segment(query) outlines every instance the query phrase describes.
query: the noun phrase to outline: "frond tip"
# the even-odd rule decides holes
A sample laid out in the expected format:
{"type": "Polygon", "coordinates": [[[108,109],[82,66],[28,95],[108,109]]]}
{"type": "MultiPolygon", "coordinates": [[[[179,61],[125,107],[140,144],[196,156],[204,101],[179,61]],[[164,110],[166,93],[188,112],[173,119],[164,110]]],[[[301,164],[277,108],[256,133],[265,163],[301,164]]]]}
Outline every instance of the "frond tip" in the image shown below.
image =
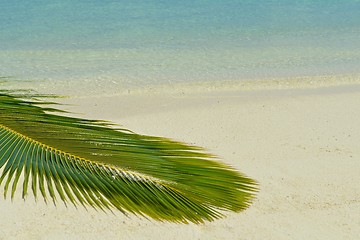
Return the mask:
{"type": "Polygon", "coordinates": [[[44,108],[36,101],[30,99],[24,100],[0,91],[0,167],[1,171],[0,184],[4,184],[4,194],[10,191],[13,198],[21,175],[23,174],[22,198],[26,197],[30,185],[35,198],[39,193],[46,201],[49,197],[55,202],[58,198],[65,203],[70,202],[75,205],[91,206],[98,209],[117,209],[125,213],[149,216],[157,220],[200,223],[222,217],[222,210],[241,211],[249,206],[257,189],[255,181],[245,176],[226,165],[216,161],[215,157],[206,153],[200,148],[158,137],[146,136],[133,133],[125,129],[114,129],[104,122],[54,115],[56,109],[44,108]]]}

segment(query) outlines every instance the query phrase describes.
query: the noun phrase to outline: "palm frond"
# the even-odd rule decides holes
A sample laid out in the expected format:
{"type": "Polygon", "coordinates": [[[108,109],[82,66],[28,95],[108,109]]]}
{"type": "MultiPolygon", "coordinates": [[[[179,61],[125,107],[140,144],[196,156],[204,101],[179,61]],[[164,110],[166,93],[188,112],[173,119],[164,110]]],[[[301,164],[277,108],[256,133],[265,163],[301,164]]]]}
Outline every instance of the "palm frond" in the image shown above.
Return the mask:
{"type": "Polygon", "coordinates": [[[214,156],[204,152],[201,148],[159,137],[139,135],[106,122],[83,119],[57,115],[58,110],[54,108],[44,107],[43,102],[34,99],[31,94],[17,95],[4,91],[0,91],[0,167],[3,171],[0,177],[0,184],[4,184],[4,194],[10,193],[13,199],[21,175],[23,175],[22,198],[26,197],[30,189],[37,199],[40,195],[46,200],[69,202],[75,205],[91,206],[97,209],[117,209],[126,214],[130,213],[151,217],[158,220],[199,223],[223,217],[223,210],[240,211],[249,206],[257,190],[256,182],[217,160],[214,156]]]}

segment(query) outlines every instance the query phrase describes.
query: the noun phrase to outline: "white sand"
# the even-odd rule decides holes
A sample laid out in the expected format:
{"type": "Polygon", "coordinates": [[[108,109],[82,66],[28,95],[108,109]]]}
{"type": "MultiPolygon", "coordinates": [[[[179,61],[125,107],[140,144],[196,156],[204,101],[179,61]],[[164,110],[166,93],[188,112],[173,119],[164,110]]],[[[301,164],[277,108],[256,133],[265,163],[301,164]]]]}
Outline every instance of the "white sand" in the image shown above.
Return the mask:
{"type": "Polygon", "coordinates": [[[156,222],[132,216],[126,217],[120,213],[108,214],[91,210],[87,211],[80,207],[76,210],[72,206],[65,208],[61,202],[56,208],[50,204],[46,206],[42,201],[35,203],[31,197],[24,203],[19,193],[13,203],[9,199],[0,201],[0,239],[193,239],[337,239],[358,239],[360,234],[360,85],[301,90],[218,91],[200,93],[131,95],[95,98],[81,98],[65,100],[78,106],[66,107],[70,111],[83,113],[81,117],[110,120],[138,133],[168,137],[207,148],[211,152],[221,157],[224,161],[260,182],[260,191],[254,204],[242,213],[229,213],[226,218],[201,225],[187,225],[156,222]]]}

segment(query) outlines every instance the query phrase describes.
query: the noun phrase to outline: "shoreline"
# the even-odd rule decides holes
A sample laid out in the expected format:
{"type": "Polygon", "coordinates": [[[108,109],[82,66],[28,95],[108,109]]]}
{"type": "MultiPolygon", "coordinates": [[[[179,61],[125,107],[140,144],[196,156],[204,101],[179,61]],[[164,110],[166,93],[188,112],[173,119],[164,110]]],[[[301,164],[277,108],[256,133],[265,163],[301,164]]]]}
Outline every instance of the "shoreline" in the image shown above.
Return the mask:
{"type": "Polygon", "coordinates": [[[234,92],[239,91],[248,92],[277,90],[320,89],[337,87],[350,88],[353,86],[360,85],[360,74],[351,74],[347,75],[334,75],[312,76],[287,77],[267,78],[256,78],[237,80],[219,80],[188,82],[177,82],[157,83],[141,86],[124,82],[112,80],[114,78],[104,79],[87,78],[73,79],[61,79],[23,80],[10,77],[4,77],[0,79],[5,89],[22,89],[31,90],[37,93],[44,94],[53,94],[73,98],[104,97],[114,96],[169,95],[198,94],[222,91],[229,91],[234,92]]]}

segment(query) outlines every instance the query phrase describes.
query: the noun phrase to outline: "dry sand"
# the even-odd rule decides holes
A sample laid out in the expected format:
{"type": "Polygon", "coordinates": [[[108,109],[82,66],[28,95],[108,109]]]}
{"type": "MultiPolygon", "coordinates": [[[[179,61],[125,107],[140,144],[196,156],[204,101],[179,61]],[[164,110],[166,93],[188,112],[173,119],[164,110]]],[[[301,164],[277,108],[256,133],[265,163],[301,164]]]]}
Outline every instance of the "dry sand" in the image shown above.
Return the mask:
{"type": "Polygon", "coordinates": [[[243,91],[235,90],[169,94],[130,94],[125,96],[72,98],[65,101],[76,105],[64,107],[71,111],[82,113],[81,117],[110,120],[138,133],[167,137],[204,147],[231,165],[260,182],[260,191],[254,204],[242,213],[229,213],[226,218],[202,225],[163,223],[132,216],[127,217],[119,213],[107,214],[89,209],[66,207],[60,202],[55,208],[52,204],[45,205],[41,200],[35,203],[31,196],[24,203],[19,193],[13,203],[9,199],[0,201],[0,239],[201,239],[344,239],[358,239],[360,234],[360,85],[345,86],[313,89],[269,90],[243,91]]]}

